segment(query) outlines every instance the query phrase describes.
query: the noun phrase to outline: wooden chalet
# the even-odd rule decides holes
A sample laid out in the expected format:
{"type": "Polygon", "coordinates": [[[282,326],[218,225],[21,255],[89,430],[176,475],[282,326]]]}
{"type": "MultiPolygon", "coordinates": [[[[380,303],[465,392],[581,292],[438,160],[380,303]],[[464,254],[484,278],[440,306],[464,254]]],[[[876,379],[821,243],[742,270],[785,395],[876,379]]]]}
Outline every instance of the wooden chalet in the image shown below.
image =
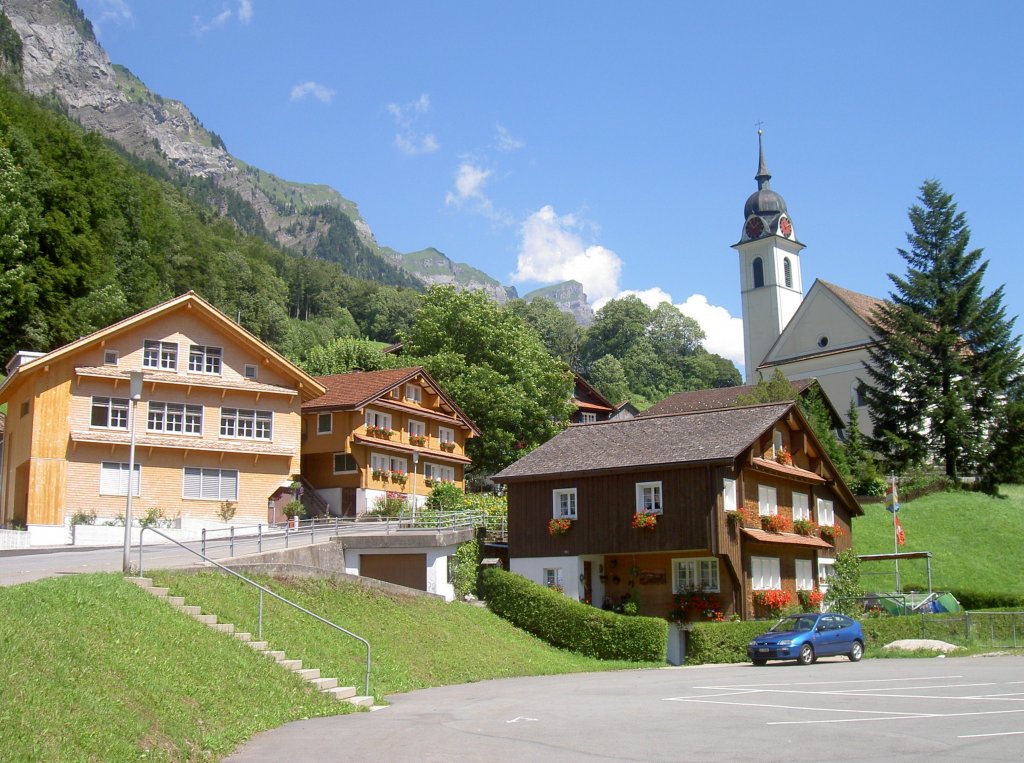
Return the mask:
{"type": "Polygon", "coordinates": [[[472,462],[466,454],[466,442],[481,431],[423,368],[414,367],[316,377],[326,390],[325,394],[302,404],[302,473],[305,481],[327,505],[331,514],[353,517],[373,510],[382,499],[395,498],[419,505],[437,482],[446,481],[464,487],[464,471],[472,462]]]}
{"type": "Polygon", "coordinates": [[[796,600],[797,592],[826,585],[836,552],[850,547],[851,517],[863,513],[794,403],[779,403],[637,418],[569,428],[492,478],[508,486],[510,570],[597,606],[616,606],[627,594],[639,600],[641,614],[670,617],[681,596],[695,592],[714,595],[723,616],[750,618],[763,614],[755,604],[755,591],[783,590],[796,600]]]}
{"type": "Polygon", "coordinates": [[[571,402],[575,409],[570,419],[572,424],[593,423],[609,420],[615,416],[619,409],[606,398],[601,393],[578,374],[574,374],[574,387],[571,402]]]}

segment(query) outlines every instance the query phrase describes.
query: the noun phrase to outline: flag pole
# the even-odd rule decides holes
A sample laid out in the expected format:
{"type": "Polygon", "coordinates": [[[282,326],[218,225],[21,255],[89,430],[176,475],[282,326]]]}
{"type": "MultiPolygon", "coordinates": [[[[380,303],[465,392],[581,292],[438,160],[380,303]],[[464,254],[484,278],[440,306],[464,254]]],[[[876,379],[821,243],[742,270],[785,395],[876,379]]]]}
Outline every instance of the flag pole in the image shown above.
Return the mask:
{"type": "MultiPolygon", "coordinates": [[[[894,554],[898,554],[898,536],[897,515],[898,509],[897,486],[897,478],[894,472],[890,474],[891,484],[891,491],[893,504],[891,510],[893,522],[894,554]]],[[[895,573],[896,593],[901,594],[901,584],[899,568],[899,560],[897,556],[895,559],[895,573]]]]}

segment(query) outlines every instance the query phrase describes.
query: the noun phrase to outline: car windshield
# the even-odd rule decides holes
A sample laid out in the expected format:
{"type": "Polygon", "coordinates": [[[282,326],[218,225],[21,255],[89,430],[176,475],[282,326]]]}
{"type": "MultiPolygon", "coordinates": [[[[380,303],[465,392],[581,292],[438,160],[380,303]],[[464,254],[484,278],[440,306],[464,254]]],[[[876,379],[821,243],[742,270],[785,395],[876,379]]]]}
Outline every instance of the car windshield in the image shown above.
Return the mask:
{"type": "Polygon", "coordinates": [[[769,632],[780,632],[789,631],[806,632],[811,630],[815,627],[816,618],[806,616],[784,617],[772,627],[769,632]]]}

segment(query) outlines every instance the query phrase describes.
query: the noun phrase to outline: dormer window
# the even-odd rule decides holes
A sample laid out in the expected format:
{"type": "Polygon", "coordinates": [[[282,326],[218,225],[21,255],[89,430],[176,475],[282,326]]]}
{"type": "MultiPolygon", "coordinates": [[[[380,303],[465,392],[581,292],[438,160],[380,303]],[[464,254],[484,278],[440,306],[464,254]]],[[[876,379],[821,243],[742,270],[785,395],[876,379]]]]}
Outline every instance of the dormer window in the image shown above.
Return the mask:
{"type": "Polygon", "coordinates": [[[119,352],[116,350],[104,350],[104,365],[111,366],[117,366],[119,361],[119,352]]]}
{"type": "Polygon", "coordinates": [[[405,399],[417,403],[422,403],[422,389],[420,386],[413,384],[405,384],[405,399]]]}

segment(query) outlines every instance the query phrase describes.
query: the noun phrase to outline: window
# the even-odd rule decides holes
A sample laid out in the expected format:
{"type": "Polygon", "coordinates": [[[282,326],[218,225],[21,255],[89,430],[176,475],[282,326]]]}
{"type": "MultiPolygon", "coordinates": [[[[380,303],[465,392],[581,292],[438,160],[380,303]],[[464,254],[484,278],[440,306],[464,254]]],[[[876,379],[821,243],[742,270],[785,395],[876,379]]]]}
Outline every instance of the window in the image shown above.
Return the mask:
{"type": "Polygon", "coordinates": [[[424,478],[435,480],[453,482],[455,481],[455,472],[454,467],[449,466],[429,463],[425,463],[423,469],[424,478]]]}
{"type": "Polygon", "coordinates": [[[636,510],[639,512],[645,512],[655,514],[662,514],[662,484],[659,480],[658,482],[645,482],[636,484],[636,510]]]}
{"type": "Polygon", "coordinates": [[[426,428],[424,423],[419,421],[410,420],[407,425],[407,431],[410,436],[425,437],[426,435],[426,428]]]}
{"type": "Polygon", "coordinates": [[[104,350],[104,365],[117,366],[119,361],[119,352],[116,350],[104,350]]]}
{"type": "Polygon", "coordinates": [[[581,415],[581,423],[587,424],[590,423],[596,423],[597,419],[597,414],[592,412],[582,412],[581,415]]]}
{"type": "Polygon", "coordinates": [[[673,583],[673,593],[679,594],[697,590],[708,592],[720,592],[719,579],[719,566],[717,558],[711,557],[706,558],[672,559],[673,583]]]}
{"type": "Polygon", "coordinates": [[[830,580],[835,574],[834,565],[836,561],[832,558],[818,558],[818,576],[819,588],[823,589],[827,589],[830,580]]]}
{"type": "Polygon", "coordinates": [[[332,413],[328,412],[318,414],[317,419],[317,435],[323,435],[332,433],[333,419],[332,413]]]}
{"type": "Polygon", "coordinates": [[[787,288],[793,288],[792,269],[791,260],[788,257],[783,260],[784,274],[784,283],[787,288]]]}
{"type": "Polygon", "coordinates": [[[333,457],[333,474],[341,474],[357,472],[360,467],[354,458],[350,453],[335,453],[333,457]]]}
{"type": "Polygon", "coordinates": [[[454,443],[455,438],[453,429],[442,427],[438,427],[438,438],[441,443],[454,443]]]}
{"type": "Polygon", "coordinates": [[[408,472],[406,459],[386,454],[374,453],[371,456],[371,468],[375,470],[408,472]]]}
{"type": "Polygon", "coordinates": [[[734,478],[723,478],[723,507],[725,511],[737,511],[736,482],[734,478]]]}
{"type": "MultiPolygon", "coordinates": [[[[110,495],[127,496],[129,464],[113,462],[101,462],[100,495],[110,495]]],[[[135,463],[131,482],[132,496],[140,496],[141,472],[141,466],[135,463]]]]}
{"type": "Polygon", "coordinates": [[[225,437],[267,440],[272,439],[272,425],[273,417],[272,412],[247,409],[223,408],[221,413],[220,436],[225,437]]]}
{"type": "Polygon", "coordinates": [[[93,397],[92,404],[91,425],[95,427],[102,427],[127,430],[128,426],[128,400],[123,398],[93,397]]]}
{"type": "Polygon", "coordinates": [[[367,427],[372,426],[392,430],[392,414],[382,413],[367,409],[364,415],[364,420],[367,427]]]}
{"type": "Polygon", "coordinates": [[[245,378],[254,380],[258,378],[258,366],[251,364],[245,364],[244,367],[243,374],[245,378]]]}
{"type": "Polygon", "coordinates": [[[751,566],[752,586],[753,590],[760,590],[781,589],[780,561],[778,558],[760,557],[751,557],[751,566]]]}
{"type": "Polygon", "coordinates": [[[559,489],[553,490],[553,517],[557,519],[565,518],[575,520],[577,517],[577,492],[576,488],[570,488],[566,489],[559,489]]]}
{"type": "Polygon", "coordinates": [[[183,497],[187,499],[218,500],[227,500],[236,501],[238,497],[238,471],[225,469],[185,467],[183,481],[183,497]]]}
{"type": "Polygon", "coordinates": [[[777,515],[777,506],[777,491],[775,487],[760,485],[758,486],[759,506],[759,516],[777,515]]]}
{"type": "Polygon", "coordinates": [[[813,567],[812,560],[806,559],[795,559],[795,569],[796,589],[802,591],[813,590],[814,586],[813,567]]]}
{"type": "Polygon", "coordinates": [[[773,432],[773,448],[772,455],[777,456],[784,446],[782,432],[775,430],[773,432]]]}
{"type": "Polygon", "coordinates": [[[753,278],[753,282],[754,288],[759,288],[764,286],[764,268],[762,259],[759,257],[754,259],[752,264],[753,278]]]}
{"type": "Polygon", "coordinates": [[[543,571],[543,585],[550,588],[556,588],[561,589],[563,586],[563,577],[561,568],[545,568],[543,571]]]}
{"type": "Polygon", "coordinates": [[[153,340],[144,340],[143,367],[165,370],[177,370],[177,357],[178,347],[176,343],[153,340]]]}
{"type": "Polygon", "coordinates": [[[213,347],[196,345],[191,345],[189,357],[189,372],[220,375],[221,371],[222,349],[217,347],[213,347]]]}
{"type": "Polygon", "coordinates": [[[819,525],[833,525],[835,521],[834,514],[833,501],[824,499],[817,499],[817,521],[819,525]]]}
{"type": "Polygon", "coordinates": [[[400,387],[396,387],[389,391],[389,397],[396,400],[401,399],[402,394],[400,387]]]}
{"type": "Polygon", "coordinates": [[[422,403],[422,388],[414,384],[405,384],[405,399],[418,403],[422,403]]]}
{"type": "Polygon", "coordinates": [[[818,338],[817,343],[819,347],[823,349],[828,346],[829,342],[828,336],[823,335],[818,338]]]}
{"type": "Polygon", "coordinates": [[[807,494],[793,491],[792,496],[792,502],[793,520],[810,520],[810,514],[807,494]]]}
{"type": "Polygon", "coordinates": [[[159,402],[149,402],[148,406],[147,419],[147,431],[154,432],[201,434],[203,410],[201,405],[189,405],[159,402]]]}

